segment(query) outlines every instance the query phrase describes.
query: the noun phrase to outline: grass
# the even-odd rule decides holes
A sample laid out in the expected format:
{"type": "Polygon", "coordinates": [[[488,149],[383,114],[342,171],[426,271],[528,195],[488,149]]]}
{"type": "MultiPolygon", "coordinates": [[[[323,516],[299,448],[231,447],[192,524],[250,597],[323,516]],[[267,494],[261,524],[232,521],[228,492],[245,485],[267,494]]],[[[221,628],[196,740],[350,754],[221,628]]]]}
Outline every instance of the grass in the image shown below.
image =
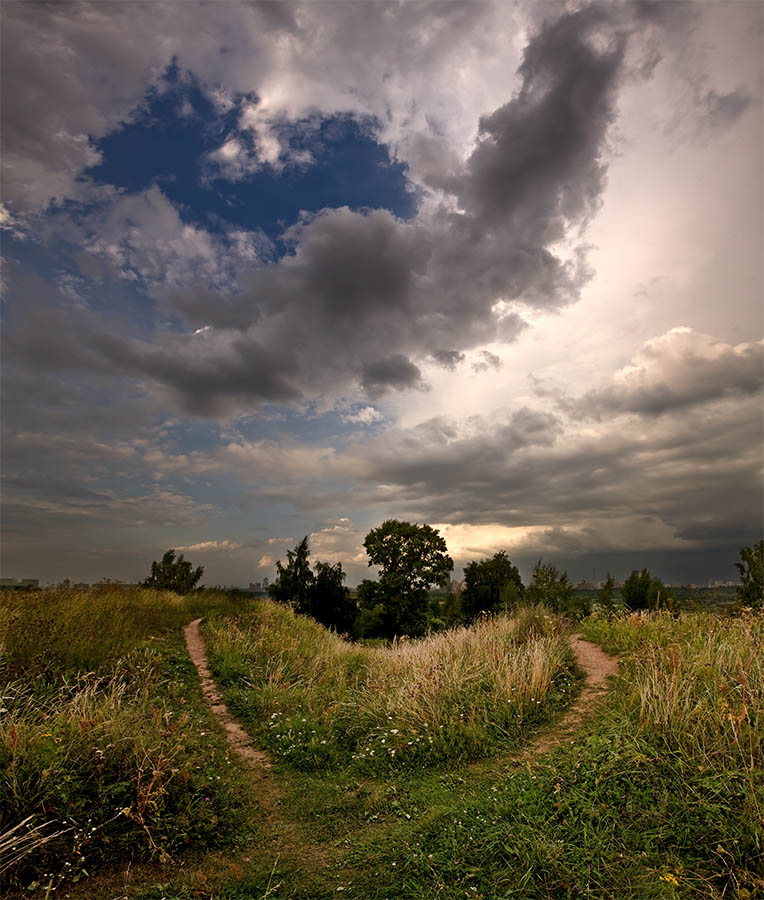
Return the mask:
{"type": "MultiPolygon", "coordinates": [[[[305,871],[270,845],[240,878],[210,897],[240,900],[269,896],[285,900],[346,896],[374,900],[549,898],[667,898],[752,898],[764,895],[762,799],[762,660],[764,621],[761,616],[737,619],[704,614],[672,615],[657,613],[611,619],[592,617],[582,624],[584,636],[621,655],[621,670],[604,705],[571,742],[521,766],[506,756],[470,764],[464,757],[429,767],[387,767],[379,772],[338,766],[322,772],[284,760],[279,778],[286,794],[283,806],[302,831],[304,852],[329,849],[329,865],[305,871]]],[[[351,667],[325,664],[314,668],[306,637],[292,633],[294,645],[264,672],[279,672],[278,684],[294,686],[294,705],[320,716],[325,692],[341,686],[345,703],[354,691],[344,675],[351,667]]],[[[241,678],[253,679],[252,654],[246,663],[228,649],[225,664],[241,678]]],[[[250,621],[263,641],[265,618],[250,621]]],[[[167,897],[191,897],[182,891],[167,897]]],[[[273,686],[272,702],[281,696],[273,686]]]]}
{"type": "Polygon", "coordinates": [[[22,673],[26,677],[107,671],[116,660],[144,642],[178,632],[182,624],[193,618],[214,612],[231,614],[241,609],[241,603],[221,592],[203,591],[183,597],[171,592],[161,592],[143,588],[96,587],[84,590],[66,589],[35,591],[0,591],[0,663],[8,673],[22,673]]]}
{"type": "Polygon", "coordinates": [[[521,745],[529,728],[545,720],[553,709],[566,703],[574,683],[571,653],[562,620],[539,608],[528,608],[511,617],[500,617],[415,641],[400,641],[387,648],[356,646],[284,607],[265,600],[244,616],[208,624],[205,630],[213,672],[224,689],[226,699],[261,744],[269,748],[276,760],[303,771],[345,768],[361,773],[429,767],[460,759],[473,759],[521,745]]]}
{"type": "Polygon", "coordinates": [[[0,849],[0,879],[8,888],[38,886],[48,890],[80,881],[107,862],[152,859],[168,861],[194,845],[216,846],[245,826],[238,793],[246,783],[231,762],[229,750],[215,728],[200,695],[196,674],[180,637],[180,625],[201,608],[232,611],[235,607],[226,595],[184,598],[150,591],[111,590],[5,593],[1,599],[3,687],[0,691],[0,836],[0,849]]]}
{"type": "MultiPolygon", "coordinates": [[[[423,640],[383,648],[352,645],[285,609],[263,602],[238,612],[228,599],[208,600],[206,634],[214,667],[227,698],[261,744],[272,751],[275,769],[241,775],[211,724],[179,637],[179,625],[198,614],[203,598],[167,603],[155,629],[137,621],[131,641],[114,640],[109,652],[96,651],[98,665],[73,670],[73,655],[53,637],[57,670],[30,640],[24,666],[13,669],[9,694],[16,738],[1,717],[0,754],[13,745],[16,763],[3,756],[0,813],[13,826],[34,808],[36,822],[64,828],[61,804],[83,802],[73,834],[56,839],[71,862],[79,848],[89,863],[154,858],[156,864],[127,885],[67,874],[57,895],[90,900],[127,896],[147,900],[307,900],[342,896],[367,900],[593,898],[750,900],[764,895],[764,615],[734,617],[697,613],[586,618],[580,627],[584,637],[621,656],[621,668],[606,699],[570,742],[528,760],[511,754],[541,728],[550,728],[575,689],[560,621],[538,609],[423,640]],[[143,812],[150,836],[137,820],[140,784],[146,789],[159,771],[143,812]],[[147,749],[155,754],[139,778],[139,763],[147,749]],[[173,856],[176,866],[161,864],[162,850],[173,856]],[[59,816],[43,811],[52,800],[59,816]]],[[[47,890],[53,842],[41,844],[34,879],[47,890]]]]}

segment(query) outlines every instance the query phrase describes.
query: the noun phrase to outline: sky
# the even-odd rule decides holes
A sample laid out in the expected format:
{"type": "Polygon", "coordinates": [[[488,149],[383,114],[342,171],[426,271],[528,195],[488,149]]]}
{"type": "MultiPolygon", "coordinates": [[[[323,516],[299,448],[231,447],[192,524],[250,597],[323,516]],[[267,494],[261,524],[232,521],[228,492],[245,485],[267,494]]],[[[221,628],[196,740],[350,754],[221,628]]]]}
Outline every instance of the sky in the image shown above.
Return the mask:
{"type": "Polygon", "coordinates": [[[245,585],[275,575],[275,561],[308,534],[313,560],[341,561],[351,585],[371,575],[362,540],[388,517],[431,524],[445,536],[458,579],[465,563],[505,550],[527,580],[539,557],[592,582],[645,566],[668,582],[734,581],[738,550],[763,538],[763,380],[762,3],[330,2],[6,2],[2,6],[2,576],[56,581],[140,580],[169,547],[205,568],[205,584],[245,585]]]}

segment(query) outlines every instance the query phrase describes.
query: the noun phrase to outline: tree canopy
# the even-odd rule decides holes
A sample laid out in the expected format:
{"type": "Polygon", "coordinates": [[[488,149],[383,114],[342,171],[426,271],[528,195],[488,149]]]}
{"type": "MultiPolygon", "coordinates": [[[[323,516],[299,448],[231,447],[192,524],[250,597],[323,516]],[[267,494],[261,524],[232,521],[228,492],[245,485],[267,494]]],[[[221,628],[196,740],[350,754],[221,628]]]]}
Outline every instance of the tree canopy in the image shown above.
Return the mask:
{"type": "Polygon", "coordinates": [[[742,561],[734,564],[740,573],[740,584],[737,589],[737,598],[745,606],[750,606],[755,608],[764,606],[764,540],[752,546],[740,548],[739,554],[742,561]]]}
{"type": "Polygon", "coordinates": [[[309,615],[327,627],[331,627],[342,633],[352,633],[357,611],[356,603],[343,583],[346,576],[340,563],[332,564],[318,561],[315,566],[315,572],[311,570],[309,562],[310,551],[308,538],[306,535],[293,549],[287,551],[287,563],[276,562],[277,578],[268,588],[269,596],[276,601],[292,606],[299,613],[309,615]]]}
{"type": "Polygon", "coordinates": [[[150,576],[143,582],[144,586],[161,590],[168,590],[181,594],[190,593],[195,587],[205,571],[202,565],[193,570],[191,562],[185,560],[182,553],[176,558],[174,549],[170,549],[164,555],[161,560],[152,562],[150,576]]]}
{"type": "Polygon", "coordinates": [[[303,611],[308,604],[308,594],[315,578],[308,561],[310,553],[307,534],[292,550],[287,550],[287,561],[285,565],[279,559],[276,563],[277,574],[276,579],[268,588],[269,596],[278,602],[291,605],[298,611],[303,611]]]}
{"type": "Polygon", "coordinates": [[[525,591],[518,568],[511,563],[505,551],[500,551],[490,558],[471,562],[464,568],[465,586],[461,596],[462,612],[468,621],[477,617],[482,612],[492,613],[504,609],[510,609],[523,599],[525,591]]]}
{"type": "Polygon", "coordinates": [[[427,623],[427,592],[432,585],[445,585],[453,568],[453,561],[447,553],[447,543],[437,530],[428,525],[422,525],[391,519],[369,532],[364,541],[370,564],[379,566],[379,581],[375,587],[369,581],[360,593],[361,605],[369,611],[375,610],[385,636],[406,634],[416,636],[423,634],[427,623]]]}
{"type": "Polygon", "coordinates": [[[634,570],[624,583],[622,590],[622,598],[626,607],[632,610],[651,609],[657,609],[663,605],[671,607],[671,601],[668,590],[660,579],[651,575],[647,569],[643,568],[640,573],[634,570]]]}
{"type": "Polygon", "coordinates": [[[572,615],[578,618],[589,613],[591,607],[587,598],[576,599],[574,588],[570,583],[566,572],[562,572],[553,564],[539,560],[534,567],[531,583],[526,591],[526,599],[532,603],[543,603],[556,612],[572,615]]]}

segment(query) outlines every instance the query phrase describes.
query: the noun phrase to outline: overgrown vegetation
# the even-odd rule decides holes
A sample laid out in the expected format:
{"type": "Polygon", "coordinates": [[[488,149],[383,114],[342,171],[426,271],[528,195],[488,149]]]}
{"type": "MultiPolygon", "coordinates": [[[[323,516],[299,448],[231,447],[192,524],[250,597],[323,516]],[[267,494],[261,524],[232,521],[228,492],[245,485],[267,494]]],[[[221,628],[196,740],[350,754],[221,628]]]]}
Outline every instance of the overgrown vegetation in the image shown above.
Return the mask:
{"type": "MultiPolygon", "coordinates": [[[[366,899],[544,898],[750,900],[764,895],[764,613],[731,605],[718,612],[665,609],[652,611],[624,612],[611,578],[595,599],[598,612],[579,622],[582,635],[622,658],[620,672],[603,704],[573,737],[543,754],[518,755],[540,729],[549,729],[576,689],[563,621],[548,605],[525,608],[419,639],[374,646],[350,643],[284,604],[199,592],[186,596],[145,590],[48,591],[0,594],[3,686],[0,719],[0,859],[17,860],[0,875],[10,890],[46,897],[80,879],[72,898],[134,897],[143,900],[317,900],[341,895],[366,899]],[[276,764],[259,776],[241,775],[203,704],[195,673],[181,642],[180,627],[201,614],[216,676],[231,706],[276,764]],[[105,891],[86,876],[115,861],[155,860],[162,879],[105,891]],[[222,845],[227,863],[200,858],[197,869],[166,863],[222,845]]],[[[534,583],[558,596],[558,606],[581,615],[563,572],[547,566],[534,583]]],[[[474,568],[495,611],[515,603],[502,588],[489,559],[474,568]]],[[[427,599],[427,623],[464,615],[453,595],[427,599]]],[[[756,585],[757,547],[742,555],[744,584],[756,585]]],[[[634,572],[650,602],[652,575],[634,572]]]]}
{"type": "Polygon", "coordinates": [[[233,612],[241,606],[224,595],[209,594],[183,598],[173,593],[109,588],[84,591],[66,590],[0,594],[3,683],[0,700],[0,835],[13,832],[0,862],[0,880],[8,886],[39,886],[47,890],[84,878],[105,861],[168,860],[187,847],[214,846],[244,827],[239,796],[243,784],[200,696],[197,678],[180,636],[180,625],[203,611],[233,612]]]}
{"type": "Polygon", "coordinates": [[[548,717],[550,708],[567,702],[573,680],[572,659],[563,623],[543,608],[524,608],[511,617],[499,617],[416,641],[396,641],[389,649],[352,645],[284,606],[264,601],[250,612],[233,620],[211,622],[205,629],[213,670],[230,704],[261,743],[293,768],[309,771],[345,767],[361,772],[381,772],[394,768],[431,766],[449,760],[475,758],[522,744],[527,729],[548,717]]]}

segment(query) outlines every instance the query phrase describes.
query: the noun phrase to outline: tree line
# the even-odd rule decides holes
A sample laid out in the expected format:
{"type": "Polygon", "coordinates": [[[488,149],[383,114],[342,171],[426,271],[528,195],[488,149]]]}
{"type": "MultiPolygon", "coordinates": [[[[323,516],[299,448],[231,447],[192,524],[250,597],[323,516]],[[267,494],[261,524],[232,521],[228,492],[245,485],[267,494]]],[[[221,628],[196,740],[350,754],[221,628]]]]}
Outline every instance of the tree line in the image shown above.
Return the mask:
{"type": "MultiPolygon", "coordinates": [[[[370,531],[363,542],[371,565],[379,567],[378,580],[364,579],[353,593],[347,588],[341,563],[317,562],[311,567],[309,540],[306,535],[286,556],[286,562],[276,561],[277,577],[267,590],[270,597],[351,638],[391,638],[404,635],[417,638],[427,632],[471,623],[482,616],[510,610],[525,603],[546,605],[552,610],[578,619],[591,613],[592,596],[576,592],[567,575],[550,562],[537,561],[527,587],[504,550],[491,557],[468,563],[464,570],[464,586],[460,592],[446,591],[453,567],[444,538],[431,526],[390,519],[370,531]]],[[[645,569],[633,571],[620,589],[620,605],[630,610],[666,609],[678,613],[678,604],[662,581],[645,569]]],[[[193,590],[203,574],[203,567],[193,568],[182,554],[176,558],[174,550],[167,550],[161,561],[152,563],[151,573],[143,585],[185,594],[193,590]]],[[[740,549],[738,600],[743,607],[764,608],[764,539],[756,545],[740,549]]],[[[618,607],[615,581],[609,573],[596,597],[597,605],[608,614],[618,607]]]]}

